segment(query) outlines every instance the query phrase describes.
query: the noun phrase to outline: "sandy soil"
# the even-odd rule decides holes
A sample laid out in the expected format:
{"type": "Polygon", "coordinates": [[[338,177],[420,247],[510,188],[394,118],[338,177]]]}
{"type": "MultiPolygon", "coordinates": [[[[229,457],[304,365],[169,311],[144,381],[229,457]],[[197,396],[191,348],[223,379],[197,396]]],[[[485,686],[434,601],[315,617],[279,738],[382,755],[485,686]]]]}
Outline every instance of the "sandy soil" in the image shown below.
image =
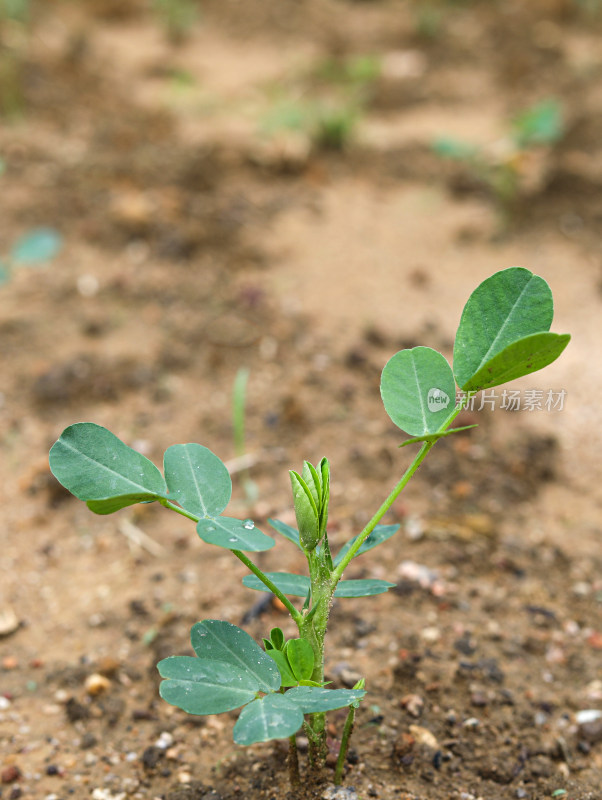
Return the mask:
{"type": "MultiPolygon", "coordinates": [[[[169,444],[198,440],[228,461],[235,456],[231,420],[232,383],[239,367],[248,367],[247,445],[259,499],[249,504],[237,471],[231,511],[267,530],[268,516],[292,522],[287,470],[327,454],[333,469],[332,540],[341,545],[376,509],[410,459],[379,401],[379,371],[395,350],[421,343],[450,353],[462,306],[477,283],[498,269],[519,264],[547,278],[556,299],[554,330],[574,335],[558,363],[511,386],[518,391],[567,391],[563,410],[505,413],[500,407],[467,413],[480,427],[437,446],[387,520],[402,525],[398,536],[355,563],[348,577],[380,577],[398,584],[386,596],[338,602],[333,611],[326,671],[337,687],[365,674],[370,695],[359,711],[343,797],[418,800],[526,798],[601,799],[602,721],[583,722],[582,711],[602,711],[601,440],[599,417],[602,188],[602,14],[594,2],[399,2],[392,0],[203,0],[198,20],[180,42],[171,42],[145,2],[34,2],[30,27],[0,21],[0,241],[4,255],[18,236],[39,225],[55,227],[65,238],[60,256],[41,270],[20,269],[0,290],[0,323],[4,364],[0,400],[1,477],[4,497],[0,600],[0,797],[64,800],[281,798],[288,794],[282,742],[239,749],[230,738],[236,714],[193,719],[160,701],[155,663],[166,655],[187,652],[188,630],[200,618],[218,618],[241,624],[258,640],[275,624],[293,633],[282,611],[241,587],[244,570],[229,554],[202,544],[187,521],[149,505],[98,518],[64,492],[48,472],[47,451],[65,426],[85,419],[104,425],[158,463],[169,444]],[[479,146],[498,176],[515,114],[551,97],[561,105],[564,123],[557,141],[513,155],[516,190],[504,198],[473,164],[440,159],[431,146],[436,137],[452,136],[479,146]],[[343,108],[346,136],[341,149],[326,148],[313,127],[318,103],[343,108]]],[[[301,570],[298,557],[283,543],[257,558],[263,569],[301,570]]],[[[329,797],[330,773],[304,796],[329,797]]],[[[340,735],[342,720],[335,712],[330,735],[340,735]]]]}

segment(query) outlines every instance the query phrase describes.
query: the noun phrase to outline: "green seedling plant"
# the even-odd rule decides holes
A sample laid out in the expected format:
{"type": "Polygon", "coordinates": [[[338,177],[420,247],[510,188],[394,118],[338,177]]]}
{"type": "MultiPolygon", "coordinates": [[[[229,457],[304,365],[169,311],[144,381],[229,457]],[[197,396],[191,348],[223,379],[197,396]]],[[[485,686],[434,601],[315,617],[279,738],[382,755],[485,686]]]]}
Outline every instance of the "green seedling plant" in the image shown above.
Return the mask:
{"type": "Polygon", "coordinates": [[[193,0],[152,0],[152,7],[155,15],[162,25],[170,41],[175,44],[181,43],[188,36],[199,17],[198,8],[198,4],[193,0]]]}
{"type": "Polygon", "coordinates": [[[52,228],[37,228],[29,231],[16,241],[5,258],[0,261],[0,285],[9,281],[17,269],[25,267],[37,267],[45,265],[59,253],[62,246],[62,236],[52,228]]]}
{"type": "Polygon", "coordinates": [[[537,153],[543,153],[562,139],[565,129],[562,108],[555,99],[548,99],[536,104],[517,115],[511,121],[508,135],[490,146],[480,146],[450,137],[439,137],[432,142],[432,149],[439,157],[461,163],[476,182],[487,188],[496,201],[504,222],[509,220],[519,197],[532,191],[532,183],[537,187],[541,165],[536,159],[537,153]]]}
{"type": "MultiPolygon", "coordinates": [[[[234,447],[236,458],[243,462],[246,457],[246,438],[245,427],[247,386],[249,375],[249,369],[242,367],[236,373],[233,386],[232,403],[232,420],[234,447]]],[[[258,495],[258,487],[250,477],[248,465],[240,470],[240,477],[246,500],[250,504],[256,502],[258,495]]]]}
{"type": "Polygon", "coordinates": [[[380,579],[344,577],[355,559],[389,540],[400,526],[382,523],[385,515],[438,440],[465,429],[450,427],[465,405],[455,401],[456,383],[465,397],[534,372],[553,362],[565,348],[571,336],[549,332],[553,315],[552,293],[546,281],[523,268],[515,267],[493,274],[472,293],[463,311],[455,339],[452,367],[442,354],[424,345],[399,351],[387,363],[382,371],[381,394],[386,412],[395,425],[410,436],[402,445],[419,447],[410,464],[365,527],[334,553],[329,538],[330,464],[325,457],[315,466],[306,461],[301,471],[289,471],[297,527],[275,519],[268,521],[275,533],[304,554],[308,569],[304,575],[284,571],[264,572],[250,556],[274,547],[274,539],[256,527],[254,522],[224,515],[231,496],[231,479],[223,462],[210,449],[195,443],[171,445],[164,454],[162,473],[152,462],[99,425],[86,422],[69,426],[50,450],[50,466],[57,479],[96,514],[108,514],[138,503],[156,502],[192,521],[202,542],[228,550],[249,570],[242,583],[249,589],[273,593],[287,609],[297,634],[288,640],[280,627],[272,628],[260,644],[233,622],[204,618],[191,627],[191,644],[195,655],[168,657],[158,663],[161,696],[169,703],[193,715],[217,714],[243,708],[233,728],[233,740],[240,745],[289,738],[288,768],[292,787],[300,786],[296,734],[302,729],[307,737],[309,766],[318,772],[326,765],[326,712],[348,708],[334,775],[336,785],[341,782],[356,709],[366,694],[364,677],[351,689],[331,688],[325,670],[325,637],[333,601],[378,595],[389,590],[395,583],[380,579]]]}

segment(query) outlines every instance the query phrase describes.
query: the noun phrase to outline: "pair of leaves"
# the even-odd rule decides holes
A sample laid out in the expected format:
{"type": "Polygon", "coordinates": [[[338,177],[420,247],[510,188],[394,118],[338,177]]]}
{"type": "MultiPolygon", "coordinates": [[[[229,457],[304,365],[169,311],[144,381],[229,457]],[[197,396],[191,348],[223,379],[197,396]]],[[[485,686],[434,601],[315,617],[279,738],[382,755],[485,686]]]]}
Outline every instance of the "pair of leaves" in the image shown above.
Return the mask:
{"type": "Polygon", "coordinates": [[[310,643],[306,639],[295,638],[282,643],[281,647],[272,647],[266,650],[269,657],[273,659],[278,667],[281,677],[283,687],[297,686],[301,684],[314,685],[311,680],[315,662],[314,653],[310,643]]]}
{"type": "Polygon", "coordinates": [[[160,685],[160,693],[163,699],[189,713],[202,715],[226,712],[244,706],[234,729],[234,742],[245,745],[292,735],[302,726],[304,714],[344,707],[359,701],[366,693],[360,690],[329,690],[318,687],[298,687],[284,694],[279,693],[281,678],[277,665],[245,631],[230,623],[218,620],[203,620],[192,627],[190,641],[197,656],[173,656],[160,661],[157,668],[163,680],[160,685]]]}
{"type": "Polygon", "coordinates": [[[92,511],[99,514],[109,514],[135,503],[174,501],[193,516],[199,519],[196,531],[204,541],[232,550],[259,551],[271,548],[275,541],[255,528],[254,523],[221,516],[231,497],[232,485],[228,470],[220,459],[206,447],[193,443],[170,446],[164,456],[164,477],[156,466],[146,457],[129,447],[110,431],[93,423],[78,423],[65,429],[51,450],[49,458],[51,470],[59,482],[79,499],[84,500],[92,511]]]}
{"type": "Polygon", "coordinates": [[[454,344],[453,372],[445,357],[431,348],[419,347],[398,352],[386,364],[381,377],[381,394],[386,411],[396,425],[414,437],[433,438],[441,432],[454,410],[456,383],[465,392],[475,392],[505,383],[541,369],[554,361],[566,347],[571,336],[549,333],[553,317],[553,301],[551,291],[546,281],[523,268],[513,267],[496,273],[481,284],[471,295],[463,311],[454,344]]]}
{"type": "MultiPolygon", "coordinates": [[[[353,580],[340,580],[334,592],[334,598],[348,598],[372,596],[384,593],[396,585],[387,581],[376,579],[357,579],[353,580]]],[[[311,587],[310,579],[308,576],[285,572],[269,572],[265,574],[283,594],[291,596],[307,597],[311,587]]],[[[251,574],[244,577],[242,581],[247,588],[265,592],[270,591],[255,575],[251,574]]]]}

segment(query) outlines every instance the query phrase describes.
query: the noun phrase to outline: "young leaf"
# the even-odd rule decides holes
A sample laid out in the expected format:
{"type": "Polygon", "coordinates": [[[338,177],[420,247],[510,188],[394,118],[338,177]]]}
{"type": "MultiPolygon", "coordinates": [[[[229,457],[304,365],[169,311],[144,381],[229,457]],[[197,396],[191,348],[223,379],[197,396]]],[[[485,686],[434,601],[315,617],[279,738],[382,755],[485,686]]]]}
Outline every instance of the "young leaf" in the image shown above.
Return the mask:
{"type": "Polygon", "coordinates": [[[297,732],[303,723],[303,714],[298,705],[286,699],[286,695],[277,693],[267,695],[248,704],[242,711],[234,727],[233,736],[235,743],[245,745],[277,739],[286,738],[297,732]]]}
{"type": "MultiPolygon", "coordinates": [[[[305,598],[310,590],[310,579],[308,576],[282,572],[268,572],[264,573],[276,586],[283,594],[305,598]]],[[[250,574],[243,577],[242,581],[243,585],[254,590],[269,592],[269,589],[254,574],[250,574]]]]}
{"type": "Polygon", "coordinates": [[[304,714],[322,712],[338,709],[354,704],[359,701],[366,695],[366,691],[359,689],[348,690],[344,689],[330,689],[319,687],[309,687],[304,686],[292,688],[283,695],[298,706],[304,714]]]}
{"type": "Polygon", "coordinates": [[[252,701],[260,688],[258,681],[247,671],[229,663],[202,659],[191,656],[172,656],[159,662],[157,667],[162,678],[166,679],[160,683],[159,691],[162,698],[172,705],[176,706],[191,714],[201,715],[222,713],[239,707],[252,701]]]}
{"type": "Polygon", "coordinates": [[[312,491],[302,476],[293,470],[289,471],[293,495],[295,512],[299,531],[301,545],[306,550],[314,550],[319,541],[320,535],[319,514],[318,507],[312,491]]]}
{"type": "Polygon", "coordinates": [[[524,268],[513,267],[496,273],[480,284],[471,295],[464,308],[456,335],[453,360],[455,377],[460,388],[466,391],[474,376],[495,356],[511,344],[529,335],[549,331],[553,317],[553,300],[551,291],[545,280],[524,268]]]}
{"type": "Polygon", "coordinates": [[[50,260],[56,256],[60,250],[62,245],[62,236],[56,231],[49,228],[39,228],[31,231],[26,234],[17,241],[13,247],[10,256],[10,261],[15,264],[22,265],[35,264],[50,260]]]}
{"type": "Polygon", "coordinates": [[[313,672],[315,658],[313,649],[307,640],[298,638],[300,639],[292,639],[287,642],[284,652],[289,663],[291,669],[298,682],[305,680],[310,680],[313,672]]]}
{"type": "Polygon", "coordinates": [[[197,524],[197,532],[200,538],[207,543],[213,544],[231,550],[240,550],[250,552],[256,552],[268,550],[274,546],[275,542],[272,538],[264,534],[253,526],[252,528],[247,527],[245,522],[232,518],[220,516],[216,518],[201,519],[197,524]]]}
{"type": "Polygon", "coordinates": [[[50,451],[49,460],[51,471],[60,483],[78,498],[87,502],[92,510],[102,513],[109,513],[137,502],[158,500],[166,497],[167,486],[158,468],[144,456],[126,445],[112,433],[103,427],[92,423],[77,423],[65,429],[50,451]]]}
{"type": "Polygon", "coordinates": [[[311,493],[315,503],[316,508],[319,510],[322,503],[322,484],[321,475],[319,475],[314,466],[309,462],[305,460],[301,475],[311,493]]]}
{"type": "Polygon", "coordinates": [[[281,677],[281,686],[286,687],[297,686],[299,682],[293,673],[285,653],[276,649],[267,651],[268,656],[276,663],[281,677]]]}
{"type": "MultiPolygon", "coordinates": [[[[399,529],[400,525],[377,525],[362,544],[357,552],[355,557],[366,552],[392,537],[399,529]]],[[[345,543],[336,556],[334,560],[334,565],[337,566],[355,542],[360,533],[349,541],[345,543]]]]}
{"type": "Polygon", "coordinates": [[[334,598],[348,598],[368,596],[372,596],[384,593],[395,586],[395,584],[383,580],[371,579],[357,579],[355,580],[343,580],[338,583],[334,593],[334,598]]]}
{"type": "Polygon", "coordinates": [[[275,649],[279,650],[283,650],[285,642],[284,634],[281,628],[277,627],[270,630],[270,640],[275,649]]]}
{"type": "Polygon", "coordinates": [[[455,382],[451,368],[442,354],[428,347],[416,347],[411,349],[399,351],[388,361],[383,370],[381,380],[381,396],[388,415],[398,427],[413,436],[418,436],[439,431],[453,410],[455,403],[455,382]]]}
{"type": "Polygon", "coordinates": [[[266,692],[276,691],[280,686],[280,674],[273,661],[245,631],[226,621],[208,619],[195,624],[191,630],[191,644],[199,659],[228,663],[253,677],[261,691],[266,692]]]}
{"type": "Polygon", "coordinates": [[[476,391],[497,386],[544,368],[558,358],[570,340],[570,335],[566,334],[562,335],[548,332],[542,332],[527,336],[509,345],[490,359],[472,377],[465,386],[465,391],[476,391]]]}
{"type": "Polygon", "coordinates": [[[183,508],[199,517],[216,517],[228,506],[232,491],[232,483],[227,469],[221,460],[209,449],[198,444],[191,443],[170,446],[164,454],[164,472],[171,499],[179,503],[183,508]]]}
{"type": "Polygon", "coordinates": [[[295,544],[301,549],[299,533],[296,529],[279,520],[269,518],[267,521],[271,527],[287,539],[295,544]]]}

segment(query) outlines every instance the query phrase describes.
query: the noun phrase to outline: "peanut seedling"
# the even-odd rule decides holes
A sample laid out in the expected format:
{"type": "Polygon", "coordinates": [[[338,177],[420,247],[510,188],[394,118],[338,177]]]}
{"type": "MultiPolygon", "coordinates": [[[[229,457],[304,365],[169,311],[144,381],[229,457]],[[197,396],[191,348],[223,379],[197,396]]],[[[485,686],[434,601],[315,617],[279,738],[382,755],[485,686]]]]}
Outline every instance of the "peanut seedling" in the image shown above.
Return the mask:
{"type": "Polygon", "coordinates": [[[157,664],[161,676],[160,695],[169,703],[195,715],[219,714],[243,707],[233,730],[234,742],[243,745],[283,738],[289,738],[289,773],[293,787],[300,783],[295,735],[303,728],[309,742],[309,764],[317,769],[325,765],[327,755],[325,717],[327,711],[348,707],[334,779],[340,784],[356,708],[366,694],[364,678],[351,689],[329,688],[325,673],[325,639],[332,600],[379,595],[395,585],[390,581],[371,579],[342,579],[352,560],[389,539],[400,526],[380,522],[438,439],[464,429],[449,427],[464,406],[455,402],[456,385],[468,396],[539,370],[554,361],[565,348],[571,336],[548,332],[553,318],[552,294],[545,280],[518,266],[493,274],[473,292],[463,311],[454,344],[453,369],[442,354],[425,346],[399,351],[385,364],[380,387],[384,406],[393,423],[411,436],[404,444],[418,444],[420,450],[366,527],[333,554],[328,538],[328,514],[330,494],[330,464],[324,457],[316,467],[305,461],[301,472],[290,472],[297,529],[277,520],[268,520],[274,531],[304,553],[308,573],[263,572],[247,554],[271,549],[276,542],[251,521],[224,516],[233,488],[225,464],[208,448],[193,443],[170,446],[164,456],[164,472],[104,428],[90,422],[68,426],[50,452],[50,466],[57,479],[96,514],[108,514],[136,503],[156,502],[192,520],[202,541],[231,551],[250,571],[242,583],[250,589],[273,593],[287,609],[299,636],[286,640],[281,628],[273,628],[260,646],[249,634],[228,621],[205,619],[192,626],[191,643],[196,656],[171,656],[157,664]],[[302,598],[297,606],[289,598],[302,598]]]}

